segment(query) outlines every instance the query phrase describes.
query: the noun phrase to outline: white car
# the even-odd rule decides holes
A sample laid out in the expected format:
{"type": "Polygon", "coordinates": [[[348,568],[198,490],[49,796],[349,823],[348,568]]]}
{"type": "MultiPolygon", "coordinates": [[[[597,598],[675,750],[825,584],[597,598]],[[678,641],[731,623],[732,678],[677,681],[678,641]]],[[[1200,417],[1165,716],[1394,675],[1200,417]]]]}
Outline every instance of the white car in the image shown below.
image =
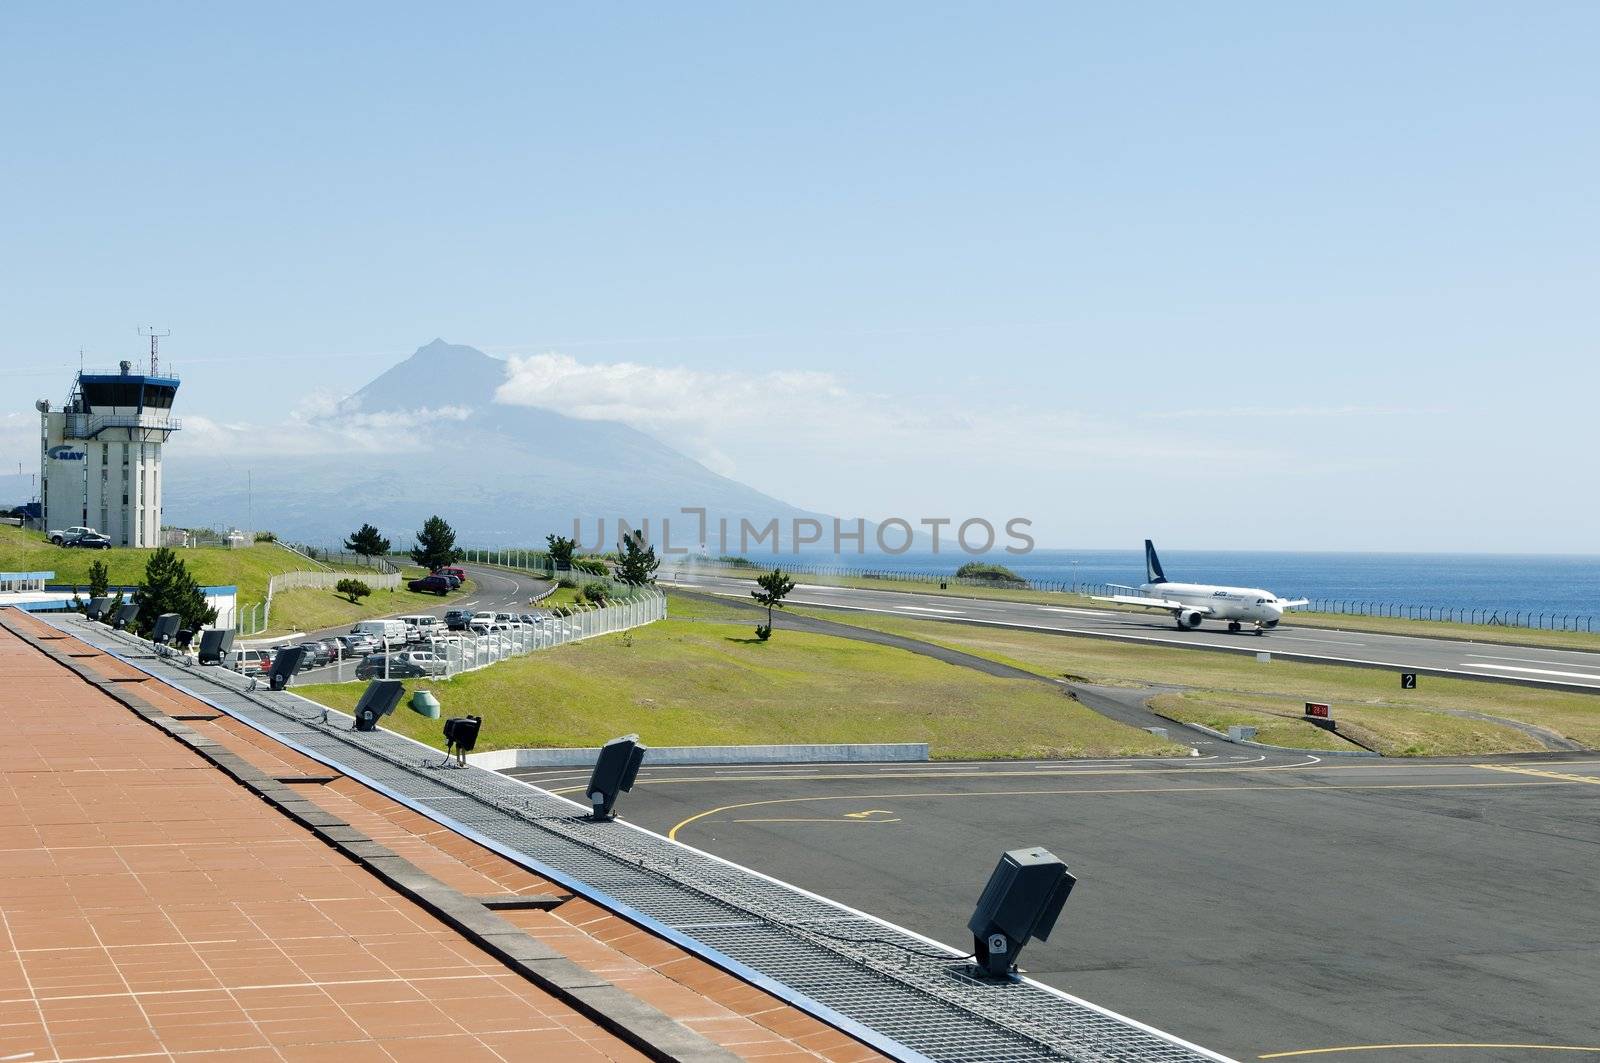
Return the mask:
{"type": "Polygon", "coordinates": [[[63,530],[53,530],[47,533],[49,541],[58,545],[65,545],[85,535],[92,534],[97,534],[95,529],[83,526],[74,526],[63,530]]]}
{"type": "Polygon", "coordinates": [[[430,651],[419,650],[396,653],[395,658],[420,668],[428,675],[437,675],[442,674],[448,670],[448,661],[443,657],[430,651]]]}

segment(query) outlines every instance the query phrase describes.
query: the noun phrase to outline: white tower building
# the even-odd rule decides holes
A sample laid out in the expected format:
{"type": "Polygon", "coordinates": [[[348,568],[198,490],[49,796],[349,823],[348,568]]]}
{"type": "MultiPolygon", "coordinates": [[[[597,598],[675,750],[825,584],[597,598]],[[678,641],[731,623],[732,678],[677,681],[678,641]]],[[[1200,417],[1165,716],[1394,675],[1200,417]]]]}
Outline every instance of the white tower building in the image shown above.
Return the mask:
{"type": "Polygon", "coordinates": [[[47,400],[36,403],[41,415],[41,499],[46,529],[89,526],[109,537],[113,545],[148,547],[160,545],[162,502],[162,446],[181,423],[169,415],[179,383],[175,374],[135,373],[131,362],[124,361],[118,374],[78,374],[64,408],[52,411],[47,400]]]}

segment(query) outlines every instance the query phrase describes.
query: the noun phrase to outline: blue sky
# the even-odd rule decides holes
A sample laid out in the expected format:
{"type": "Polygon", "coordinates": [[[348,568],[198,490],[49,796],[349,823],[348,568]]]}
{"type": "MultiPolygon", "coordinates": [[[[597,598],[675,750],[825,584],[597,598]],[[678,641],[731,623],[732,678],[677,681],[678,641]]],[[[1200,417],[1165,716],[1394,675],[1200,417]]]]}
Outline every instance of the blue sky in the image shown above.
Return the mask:
{"type": "MultiPolygon", "coordinates": [[[[724,4],[634,5],[61,5],[5,6],[0,243],[0,472],[33,466],[31,399],[63,394],[80,346],[99,367],[138,351],[137,324],[171,327],[167,356],[184,372],[183,413],[268,448],[286,410],[346,393],[435,336],[555,367],[584,391],[621,389],[609,406],[744,481],[798,503],[846,514],[1032,516],[1043,545],[1124,546],[1151,534],[1176,548],[1592,550],[1600,513],[1590,461],[1596,366],[1598,7],[1579,4],[1150,5],[724,4]]],[[[523,400],[568,402],[560,386],[523,400]]]]}

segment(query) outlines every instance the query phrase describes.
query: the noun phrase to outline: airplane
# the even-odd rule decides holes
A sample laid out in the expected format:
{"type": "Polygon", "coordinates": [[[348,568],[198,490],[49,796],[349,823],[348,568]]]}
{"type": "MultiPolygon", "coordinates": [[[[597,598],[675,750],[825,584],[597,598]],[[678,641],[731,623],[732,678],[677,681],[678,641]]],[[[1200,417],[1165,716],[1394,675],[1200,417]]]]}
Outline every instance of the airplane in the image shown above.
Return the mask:
{"type": "Polygon", "coordinates": [[[1259,635],[1278,625],[1285,609],[1308,605],[1308,599],[1282,600],[1267,590],[1210,585],[1175,583],[1167,580],[1151,540],[1147,539],[1145,545],[1147,581],[1137,588],[1115,584],[1109,586],[1139,594],[1092,596],[1091,600],[1168,612],[1173,616],[1179,629],[1198,629],[1204,620],[1227,621],[1230,633],[1238,633],[1246,622],[1253,624],[1254,634],[1259,635]]]}

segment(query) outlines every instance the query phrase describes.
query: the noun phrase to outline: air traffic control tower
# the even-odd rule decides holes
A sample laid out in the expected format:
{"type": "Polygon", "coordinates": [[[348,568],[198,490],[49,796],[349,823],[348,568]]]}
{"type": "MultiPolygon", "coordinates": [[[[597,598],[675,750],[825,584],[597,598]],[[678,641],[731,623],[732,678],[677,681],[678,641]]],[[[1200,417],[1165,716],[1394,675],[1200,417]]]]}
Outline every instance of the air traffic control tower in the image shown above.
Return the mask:
{"type": "Polygon", "coordinates": [[[64,407],[54,411],[46,399],[35,404],[41,415],[41,493],[44,525],[48,530],[87,525],[109,537],[113,545],[139,547],[159,546],[162,515],[163,445],[181,423],[170,416],[179,381],[175,373],[160,373],[153,355],[150,373],[135,372],[132,361],[122,361],[119,374],[78,373],[64,407]]]}

